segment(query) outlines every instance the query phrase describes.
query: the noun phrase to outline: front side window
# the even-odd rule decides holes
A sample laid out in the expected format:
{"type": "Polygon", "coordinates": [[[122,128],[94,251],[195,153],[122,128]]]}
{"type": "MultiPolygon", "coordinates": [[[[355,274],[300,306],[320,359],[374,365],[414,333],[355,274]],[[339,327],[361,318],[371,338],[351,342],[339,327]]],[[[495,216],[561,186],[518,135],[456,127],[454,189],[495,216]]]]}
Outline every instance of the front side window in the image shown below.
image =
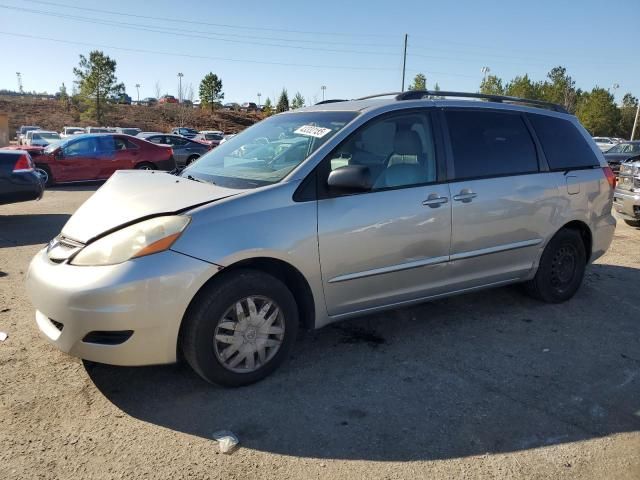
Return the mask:
{"type": "Polygon", "coordinates": [[[229,188],[254,188],[279,182],[323,144],[341,130],[356,116],[357,112],[325,112],[293,112],[276,115],[260,122],[240,133],[206,154],[183,171],[183,176],[214,183],[229,188]]]}
{"type": "Polygon", "coordinates": [[[562,170],[576,168],[589,168],[600,165],[598,159],[583,136],[569,120],[546,115],[532,114],[527,114],[539,139],[550,169],[555,170],[562,170]]]}
{"type": "Polygon", "coordinates": [[[373,120],[358,130],[333,151],[325,161],[329,163],[328,168],[324,169],[326,173],[348,165],[361,165],[367,167],[371,176],[373,190],[419,185],[436,181],[437,176],[434,138],[430,118],[427,114],[420,112],[411,112],[373,120]]]}
{"type": "Polygon", "coordinates": [[[535,145],[524,121],[520,114],[504,112],[473,110],[447,110],[445,114],[448,126],[453,154],[453,160],[456,179],[463,179],[513,175],[538,172],[538,163],[535,145]]]}
{"type": "Polygon", "coordinates": [[[71,142],[64,146],[63,149],[65,157],[74,157],[94,155],[96,152],[96,143],[94,138],[84,138],[76,141],[75,142],[71,142]]]}

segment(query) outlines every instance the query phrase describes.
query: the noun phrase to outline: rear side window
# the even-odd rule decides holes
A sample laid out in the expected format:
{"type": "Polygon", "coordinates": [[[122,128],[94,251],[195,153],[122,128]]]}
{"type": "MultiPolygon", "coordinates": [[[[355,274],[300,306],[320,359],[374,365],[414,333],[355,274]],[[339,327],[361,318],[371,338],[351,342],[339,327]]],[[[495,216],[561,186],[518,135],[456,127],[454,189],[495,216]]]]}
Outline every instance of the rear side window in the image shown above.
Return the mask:
{"type": "Polygon", "coordinates": [[[555,170],[561,170],[581,168],[590,168],[599,165],[599,160],[581,133],[570,121],[545,115],[527,114],[540,141],[550,169],[555,170]]]}
{"type": "Polygon", "coordinates": [[[450,135],[456,179],[463,179],[481,177],[504,176],[538,172],[538,163],[535,145],[527,128],[520,114],[473,110],[447,110],[445,114],[450,135]]]}

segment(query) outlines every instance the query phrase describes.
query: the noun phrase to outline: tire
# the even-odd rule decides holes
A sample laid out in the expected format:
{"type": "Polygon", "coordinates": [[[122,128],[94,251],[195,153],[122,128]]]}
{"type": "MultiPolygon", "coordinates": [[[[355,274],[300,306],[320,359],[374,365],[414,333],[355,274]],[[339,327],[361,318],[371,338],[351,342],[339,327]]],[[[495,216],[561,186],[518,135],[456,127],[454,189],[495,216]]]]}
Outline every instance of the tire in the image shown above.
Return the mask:
{"type": "Polygon", "coordinates": [[[187,166],[189,165],[200,157],[199,155],[191,155],[186,161],[185,166],[187,166]]]}
{"type": "Polygon", "coordinates": [[[135,165],[135,169],[140,170],[156,170],[157,168],[153,163],[149,162],[142,162],[135,165]]]}
{"type": "Polygon", "coordinates": [[[627,219],[625,218],[624,220],[626,224],[632,227],[640,227],[640,220],[635,220],[627,219]]]}
{"type": "Polygon", "coordinates": [[[559,303],[569,300],[576,293],[580,286],[583,278],[586,265],[586,253],[584,243],[579,232],[573,229],[562,229],[554,236],[544,250],[540,262],[537,273],[533,279],[525,283],[525,290],[530,296],[548,303],[559,303]]]}
{"type": "Polygon", "coordinates": [[[48,166],[36,164],[35,168],[37,172],[41,174],[42,177],[45,177],[44,182],[45,187],[48,187],[53,185],[54,184],[54,180],[50,170],[48,166]]]}
{"type": "Polygon", "coordinates": [[[255,383],[272,373],[289,355],[296,339],[299,325],[297,304],[290,290],[277,278],[257,270],[237,270],[221,276],[202,289],[189,307],[183,323],[180,344],[185,358],[194,371],[208,382],[231,387],[237,387],[255,383]],[[248,303],[249,298],[254,303],[253,316],[248,303]],[[241,304],[242,316],[238,314],[238,304],[241,304]],[[259,315],[267,308],[262,317],[259,315]]]}

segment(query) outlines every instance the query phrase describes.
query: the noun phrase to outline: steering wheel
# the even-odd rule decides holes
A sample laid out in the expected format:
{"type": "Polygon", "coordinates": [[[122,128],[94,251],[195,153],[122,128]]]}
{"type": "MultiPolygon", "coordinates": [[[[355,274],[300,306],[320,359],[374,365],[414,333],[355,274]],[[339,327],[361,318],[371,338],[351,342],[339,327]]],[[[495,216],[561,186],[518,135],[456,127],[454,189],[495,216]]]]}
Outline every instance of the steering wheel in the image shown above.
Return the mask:
{"type": "Polygon", "coordinates": [[[257,137],[254,141],[254,143],[259,144],[266,144],[270,143],[269,139],[266,137],[257,137]]]}

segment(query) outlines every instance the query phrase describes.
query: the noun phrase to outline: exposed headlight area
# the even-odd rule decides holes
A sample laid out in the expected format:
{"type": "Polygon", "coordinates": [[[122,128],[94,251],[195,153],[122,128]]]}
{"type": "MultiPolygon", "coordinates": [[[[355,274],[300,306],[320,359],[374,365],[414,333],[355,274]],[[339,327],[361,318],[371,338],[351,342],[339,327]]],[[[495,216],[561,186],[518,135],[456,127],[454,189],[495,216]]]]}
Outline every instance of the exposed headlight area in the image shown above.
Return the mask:
{"type": "Polygon", "coordinates": [[[119,264],[131,259],[149,255],[167,250],[180,236],[190,221],[190,217],[182,215],[171,215],[152,218],[123,228],[105,236],[87,245],[71,259],[71,264],[81,266],[98,266],[119,264]]]}

